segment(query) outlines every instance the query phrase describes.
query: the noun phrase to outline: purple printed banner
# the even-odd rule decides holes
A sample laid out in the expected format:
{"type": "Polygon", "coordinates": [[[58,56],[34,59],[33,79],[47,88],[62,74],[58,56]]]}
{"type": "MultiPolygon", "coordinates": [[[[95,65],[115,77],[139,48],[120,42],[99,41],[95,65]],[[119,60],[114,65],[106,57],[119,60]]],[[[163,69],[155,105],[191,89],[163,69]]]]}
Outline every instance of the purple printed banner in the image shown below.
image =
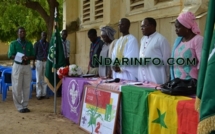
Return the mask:
{"type": "Polygon", "coordinates": [[[62,115],[64,115],[64,116],[77,124],[79,124],[79,120],[81,112],[82,101],[82,97],[84,86],[86,83],[87,85],[87,80],[83,78],[68,77],[64,77],[62,80],[62,94],[61,111],[62,115]]]}

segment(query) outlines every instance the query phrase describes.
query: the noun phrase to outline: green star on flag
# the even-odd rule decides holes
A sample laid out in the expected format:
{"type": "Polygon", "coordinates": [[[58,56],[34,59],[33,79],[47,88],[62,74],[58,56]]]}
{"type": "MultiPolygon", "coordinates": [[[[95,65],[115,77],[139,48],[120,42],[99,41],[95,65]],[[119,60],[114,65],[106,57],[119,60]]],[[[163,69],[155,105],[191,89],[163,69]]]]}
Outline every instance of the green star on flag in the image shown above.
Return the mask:
{"type": "Polygon", "coordinates": [[[148,134],[178,134],[178,121],[177,106],[179,101],[184,100],[191,100],[191,98],[182,96],[173,96],[165,94],[159,91],[153,91],[155,92],[151,92],[148,96],[148,101],[151,103],[148,103],[149,109],[148,122],[149,120],[148,130],[148,134]]]}
{"type": "Polygon", "coordinates": [[[157,107],[158,116],[159,117],[151,122],[153,123],[157,123],[161,125],[161,127],[167,128],[166,124],[165,124],[164,120],[166,113],[165,111],[162,115],[161,112],[157,107]]]}

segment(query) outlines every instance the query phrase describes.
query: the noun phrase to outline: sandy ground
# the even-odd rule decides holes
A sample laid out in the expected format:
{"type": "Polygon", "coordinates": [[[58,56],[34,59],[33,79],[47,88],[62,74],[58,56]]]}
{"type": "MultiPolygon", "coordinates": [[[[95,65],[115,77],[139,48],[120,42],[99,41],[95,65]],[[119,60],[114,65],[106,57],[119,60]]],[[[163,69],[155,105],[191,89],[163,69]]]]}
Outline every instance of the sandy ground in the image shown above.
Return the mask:
{"type": "Polygon", "coordinates": [[[12,97],[12,93],[11,89],[7,94],[7,98],[4,102],[0,100],[0,134],[86,134],[86,132],[79,128],[79,126],[75,124],[71,121],[60,114],[61,108],[60,109],[61,101],[61,97],[57,99],[57,114],[54,114],[54,97],[50,97],[49,99],[37,100],[35,96],[35,90],[32,95],[32,99],[29,100],[29,106],[28,108],[32,111],[28,113],[19,113],[16,109],[13,102],[12,97]]]}
{"type": "Polygon", "coordinates": [[[12,60],[1,60],[0,58],[0,65],[3,66],[12,66],[12,60]]]}

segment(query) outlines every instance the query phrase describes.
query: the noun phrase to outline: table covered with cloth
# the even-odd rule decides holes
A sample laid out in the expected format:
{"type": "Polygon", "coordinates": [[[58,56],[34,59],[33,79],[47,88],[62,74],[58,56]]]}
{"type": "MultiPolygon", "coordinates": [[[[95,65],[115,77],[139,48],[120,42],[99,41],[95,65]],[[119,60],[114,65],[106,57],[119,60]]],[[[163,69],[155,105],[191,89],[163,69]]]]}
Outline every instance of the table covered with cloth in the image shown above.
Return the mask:
{"type": "Polygon", "coordinates": [[[62,80],[62,94],[61,111],[62,115],[69,119],[77,124],[79,124],[80,117],[82,104],[82,98],[85,84],[89,84],[87,83],[87,79],[83,78],[71,77],[64,77],[62,80]]]}
{"type": "Polygon", "coordinates": [[[132,86],[121,86],[121,105],[122,111],[121,116],[122,130],[121,130],[123,134],[181,134],[197,134],[198,117],[198,113],[194,109],[194,105],[195,101],[193,98],[182,96],[173,96],[161,93],[161,92],[156,90],[147,88],[132,86]]]}
{"type": "Polygon", "coordinates": [[[100,79],[94,79],[67,77],[63,78],[62,104],[61,109],[63,115],[69,119],[79,125],[81,110],[83,93],[85,84],[89,84],[95,87],[110,90],[108,91],[114,90],[121,91],[121,101],[120,110],[121,112],[117,121],[117,133],[128,134],[172,134],[197,134],[198,114],[194,109],[195,99],[190,97],[180,96],[173,96],[161,93],[161,92],[150,87],[156,86],[157,85],[144,84],[139,86],[129,85],[127,84],[130,82],[121,80],[119,83],[105,83],[100,79]],[[118,130],[120,126],[121,130],[118,130]]]}

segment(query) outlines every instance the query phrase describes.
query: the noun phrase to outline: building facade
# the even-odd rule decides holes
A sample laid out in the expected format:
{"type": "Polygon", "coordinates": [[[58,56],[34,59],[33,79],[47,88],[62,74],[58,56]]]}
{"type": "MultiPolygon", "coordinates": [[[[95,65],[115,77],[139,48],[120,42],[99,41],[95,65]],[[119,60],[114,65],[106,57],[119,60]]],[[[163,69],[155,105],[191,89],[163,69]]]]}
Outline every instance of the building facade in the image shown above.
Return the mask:
{"type": "Polygon", "coordinates": [[[118,29],[118,23],[121,18],[127,18],[131,21],[130,32],[132,34],[140,41],[141,37],[143,36],[140,29],[141,21],[146,17],[152,17],[156,19],[157,23],[157,31],[164,35],[170,43],[172,45],[176,37],[175,30],[174,21],[178,15],[182,12],[186,11],[190,11],[194,13],[203,35],[204,31],[205,24],[208,4],[208,0],[65,0],[63,4],[63,28],[69,31],[68,39],[71,43],[70,52],[70,63],[74,63],[80,66],[86,74],[89,58],[90,41],[88,38],[87,33],[89,29],[93,28],[97,29],[98,36],[100,36],[100,28],[107,25],[112,26],[117,32],[114,38],[118,38],[121,36],[118,29]]]}
{"type": "Polygon", "coordinates": [[[8,60],[7,55],[8,50],[9,46],[9,44],[4,42],[1,42],[0,40],[0,48],[1,46],[0,53],[0,60],[8,60]]]}

